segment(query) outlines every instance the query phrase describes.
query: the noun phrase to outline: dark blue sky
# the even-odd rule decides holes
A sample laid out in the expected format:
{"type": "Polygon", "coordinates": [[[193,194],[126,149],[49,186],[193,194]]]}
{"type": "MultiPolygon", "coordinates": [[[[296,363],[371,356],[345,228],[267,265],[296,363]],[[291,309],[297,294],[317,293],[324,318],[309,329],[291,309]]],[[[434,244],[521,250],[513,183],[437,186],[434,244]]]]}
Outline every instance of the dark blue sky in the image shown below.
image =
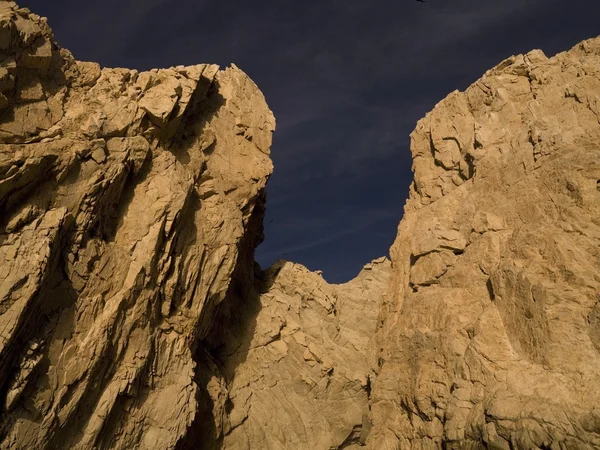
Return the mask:
{"type": "Polygon", "coordinates": [[[268,185],[267,216],[265,220],[265,242],[259,247],[256,258],[264,268],[280,258],[302,263],[313,270],[321,269],[329,282],[342,282],[351,278],[371,259],[387,254],[395,235],[412,177],[408,137],[417,120],[454,89],[464,89],[488,69],[510,55],[540,47],[548,56],[569,48],[581,40],[600,34],[600,0],[427,0],[426,4],[410,0],[325,0],[317,1],[265,0],[261,1],[143,0],[105,0],[98,2],[75,0],[21,0],[20,5],[48,18],[57,40],[80,60],[94,60],[107,67],[129,67],[141,70],[182,64],[215,63],[226,66],[234,62],[259,85],[278,121],[272,150],[275,172],[268,185]]]}

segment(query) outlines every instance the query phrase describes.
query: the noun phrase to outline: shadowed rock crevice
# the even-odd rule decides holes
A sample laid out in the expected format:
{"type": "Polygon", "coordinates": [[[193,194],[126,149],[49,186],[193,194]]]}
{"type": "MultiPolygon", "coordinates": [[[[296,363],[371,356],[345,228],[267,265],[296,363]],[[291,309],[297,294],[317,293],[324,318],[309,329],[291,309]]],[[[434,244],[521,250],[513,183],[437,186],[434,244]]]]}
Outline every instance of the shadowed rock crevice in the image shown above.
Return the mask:
{"type": "MultiPolygon", "coordinates": [[[[233,376],[231,368],[226,366],[225,362],[231,355],[222,355],[227,342],[237,338],[236,333],[253,334],[256,316],[260,310],[259,297],[261,278],[260,270],[254,261],[254,251],[263,240],[263,225],[265,192],[261,191],[254,203],[254,210],[248,221],[247,230],[238,247],[238,259],[231,276],[231,280],[225,298],[201,321],[207,324],[208,331],[200,333],[201,340],[193,347],[194,358],[197,362],[195,379],[200,389],[197,396],[198,412],[185,437],[179,441],[176,448],[180,450],[195,449],[209,450],[221,448],[226,420],[229,413],[228,387],[233,376]]],[[[240,355],[249,350],[245,342],[240,342],[235,352],[240,355]]]]}

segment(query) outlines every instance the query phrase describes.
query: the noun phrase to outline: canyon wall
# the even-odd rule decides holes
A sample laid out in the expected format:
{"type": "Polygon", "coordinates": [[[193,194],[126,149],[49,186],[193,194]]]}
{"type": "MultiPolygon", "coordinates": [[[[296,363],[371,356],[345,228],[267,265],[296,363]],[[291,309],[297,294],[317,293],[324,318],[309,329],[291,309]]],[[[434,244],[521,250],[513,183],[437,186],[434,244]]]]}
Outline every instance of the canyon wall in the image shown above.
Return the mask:
{"type": "Polygon", "coordinates": [[[0,2],[0,449],[272,449],[600,449],[600,97],[600,39],[592,39],[550,59],[538,50],[504,60],[464,92],[453,92],[420,121],[410,138],[415,177],[389,260],[383,257],[367,264],[353,281],[335,286],[298,264],[282,261],[263,271],[254,261],[254,250],[261,241],[267,179],[273,170],[269,152],[275,122],[262,94],[241,69],[202,65],[139,72],[77,61],[57,45],[45,20],[9,1],[0,2]]]}
{"type": "Polygon", "coordinates": [[[189,427],[203,414],[203,381],[211,370],[219,375],[203,342],[210,334],[221,303],[228,297],[235,278],[254,273],[253,249],[261,241],[265,183],[273,168],[268,154],[275,120],[258,89],[240,69],[203,65],[141,72],[125,69],[102,69],[96,64],[75,61],[69,52],[58,47],[45,20],[10,2],[0,3],[0,107],[0,396],[0,447],[13,449],[104,448],[170,449],[185,442],[189,427]]]}
{"type": "Polygon", "coordinates": [[[597,37],[549,59],[539,50],[507,59],[487,73],[464,92],[453,92],[419,122],[411,136],[414,178],[396,241],[391,248],[392,278],[380,317],[384,324],[378,332],[379,362],[371,400],[373,427],[368,439],[369,449],[491,448],[496,449],[600,449],[600,174],[600,41],[597,37]]]}

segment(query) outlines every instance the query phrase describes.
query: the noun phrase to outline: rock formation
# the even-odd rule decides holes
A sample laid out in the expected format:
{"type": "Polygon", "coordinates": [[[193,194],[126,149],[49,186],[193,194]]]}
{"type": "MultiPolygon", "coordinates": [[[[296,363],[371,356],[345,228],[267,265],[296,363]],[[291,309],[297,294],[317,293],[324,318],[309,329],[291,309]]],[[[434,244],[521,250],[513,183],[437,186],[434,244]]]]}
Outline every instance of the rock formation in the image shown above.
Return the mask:
{"type": "Polygon", "coordinates": [[[261,282],[264,290],[252,308],[245,299],[247,313],[241,316],[241,322],[228,321],[233,332],[217,356],[225,365],[225,373],[230,381],[228,399],[230,405],[221,448],[246,450],[257,449],[290,449],[307,450],[318,449],[357,448],[366,442],[370,426],[368,408],[371,374],[369,356],[375,353],[374,342],[379,307],[389,280],[390,262],[383,257],[367,265],[354,280],[342,285],[328,285],[319,274],[312,273],[302,266],[286,262],[280,262],[266,271],[261,282]]]}
{"type": "Polygon", "coordinates": [[[122,69],[100,69],[97,64],[76,62],[68,52],[56,46],[45,20],[7,1],[0,5],[0,82],[2,114],[0,118],[0,381],[1,391],[0,447],[13,449],[116,448],[170,449],[183,442],[189,427],[203,410],[199,405],[205,388],[198,387],[210,358],[201,342],[210,334],[219,304],[227,297],[233,278],[253,271],[253,248],[260,242],[265,183],[273,168],[268,153],[275,121],[257,87],[237,67],[221,70],[212,64],[144,72],[122,69]]]}
{"type": "Polygon", "coordinates": [[[600,98],[600,37],[549,59],[539,50],[507,59],[462,93],[453,92],[419,123],[411,136],[415,178],[391,255],[368,264],[355,280],[334,286],[300,265],[282,261],[262,272],[254,262],[254,248],[261,242],[265,184],[273,168],[268,154],[275,121],[258,89],[240,69],[203,65],[140,72],[75,61],[69,52],[58,47],[45,20],[7,0],[0,3],[0,449],[198,449],[213,450],[296,449],[600,449],[600,98]]]}
{"type": "Polygon", "coordinates": [[[454,91],[419,122],[410,139],[415,177],[391,254],[393,269],[388,293],[380,314],[384,326],[378,331],[379,361],[371,399],[373,427],[368,439],[369,449],[489,448],[494,449],[600,449],[600,106],[600,37],[549,59],[539,50],[505,60],[462,93],[454,91]]]}

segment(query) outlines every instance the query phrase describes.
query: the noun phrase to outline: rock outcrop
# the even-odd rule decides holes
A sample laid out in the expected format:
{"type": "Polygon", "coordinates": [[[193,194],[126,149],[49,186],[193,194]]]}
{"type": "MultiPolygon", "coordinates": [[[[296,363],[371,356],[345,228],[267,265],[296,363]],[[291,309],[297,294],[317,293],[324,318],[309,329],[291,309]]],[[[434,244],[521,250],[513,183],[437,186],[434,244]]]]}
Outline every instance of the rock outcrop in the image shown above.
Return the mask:
{"type": "Polygon", "coordinates": [[[0,108],[0,425],[0,447],[8,449],[109,448],[171,449],[184,440],[190,426],[202,411],[203,380],[209,364],[203,341],[210,333],[218,306],[228,296],[235,274],[253,270],[253,249],[261,240],[265,182],[273,169],[268,153],[275,121],[258,88],[237,67],[221,70],[212,64],[141,72],[124,69],[102,69],[96,64],[75,61],[68,51],[58,48],[46,21],[9,1],[0,3],[0,108]]]}
{"type": "Polygon", "coordinates": [[[328,285],[319,274],[310,272],[302,266],[287,262],[279,262],[264,273],[262,281],[263,292],[252,304],[245,300],[246,308],[239,321],[227,321],[232,332],[216,356],[225,363],[225,372],[231,381],[228,385],[228,414],[221,448],[246,450],[257,449],[291,449],[306,450],[319,449],[358,448],[364,444],[370,428],[368,408],[371,375],[369,355],[375,354],[374,341],[378,311],[388,284],[390,269],[390,261],[382,258],[367,265],[353,281],[339,285],[328,285]]]}
{"type": "Polygon", "coordinates": [[[203,65],[138,72],[77,61],[57,45],[45,20],[7,0],[0,5],[0,449],[155,449],[159,450],[350,449],[600,449],[600,84],[600,37],[549,59],[538,50],[505,60],[464,92],[452,93],[419,123],[411,136],[415,178],[391,255],[368,264],[354,281],[334,286],[300,265],[281,261],[263,272],[254,262],[254,248],[261,242],[266,182],[272,170],[269,149],[275,122],[259,90],[240,69],[203,65]]]}
{"type": "Polygon", "coordinates": [[[464,92],[453,92],[419,122],[411,138],[415,177],[395,243],[391,249],[393,269],[386,302],[380,314],[384,326],[378,331],[379,363],[372,393],[372,429],[368,442],[371,449],[489,448],[494,449],[600,449],[600,140],[600,37],[548,59],[540,50],[509,58],[487,73],[464,92]]]}

